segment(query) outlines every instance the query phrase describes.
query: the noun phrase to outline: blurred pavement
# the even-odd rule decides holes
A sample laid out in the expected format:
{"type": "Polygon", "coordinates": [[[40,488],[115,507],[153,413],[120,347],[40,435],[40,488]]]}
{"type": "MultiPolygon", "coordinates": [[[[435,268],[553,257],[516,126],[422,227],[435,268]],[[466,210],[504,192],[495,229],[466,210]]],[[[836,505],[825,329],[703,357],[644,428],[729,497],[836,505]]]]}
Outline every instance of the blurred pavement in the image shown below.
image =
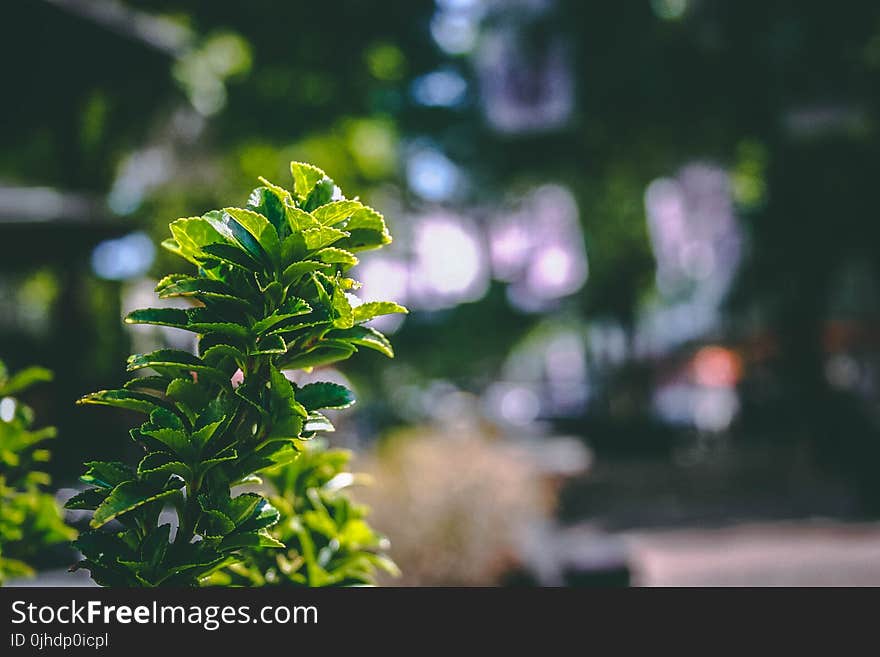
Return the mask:
{"type": "Polygon", "coordinates": [[[648,586],[880,586],[880,523],[857,524],[828,521],[809,521],[793,523],[749,524],[717,529],[695,529],[636,531],[624,533],[623,537],[629,551],[634,584],[648,586]]]}

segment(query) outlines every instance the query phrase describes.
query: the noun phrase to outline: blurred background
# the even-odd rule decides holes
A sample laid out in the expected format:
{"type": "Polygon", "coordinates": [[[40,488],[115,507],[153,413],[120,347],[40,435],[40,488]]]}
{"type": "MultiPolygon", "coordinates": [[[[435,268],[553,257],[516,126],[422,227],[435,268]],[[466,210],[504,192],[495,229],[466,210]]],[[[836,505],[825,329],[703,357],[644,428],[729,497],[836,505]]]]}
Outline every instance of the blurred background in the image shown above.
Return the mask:
{"type": "Polygon", "coordinates": [[[880,266],[877,175],[880,149],[880,4],[769,0],[412,0],[299,2],[188,0],[17,0],[3,5],[2,71],[6,92],[0,108],[0,354],[12,369],[35,362],[55,370],[57,382],[30,399],[42,423],[60,426],[51,468],[60,487],[74,486],[83,459],[126,456],[131,416],[73,406],[80,394],[122,384],[126,354],[163,346],[192,347],[191,335],[152,327],[124,327],[120,316],[134,308],[158,304],[152,289],[160,275],[187,267],[156,247],[173,219],[243,202],[259,175],[287,185],[289,160],[311,161],[385,215],[396,241],[357,266],[364,296],[406,303],[412,314],[385,318],[398,358],[365,353],[320,378],[349,382],[360,402],[339,416],[335,444],[353,448],[376,483],[359,491],[405,574],[396,584],[473,585],[880,584],[880,266]]]}

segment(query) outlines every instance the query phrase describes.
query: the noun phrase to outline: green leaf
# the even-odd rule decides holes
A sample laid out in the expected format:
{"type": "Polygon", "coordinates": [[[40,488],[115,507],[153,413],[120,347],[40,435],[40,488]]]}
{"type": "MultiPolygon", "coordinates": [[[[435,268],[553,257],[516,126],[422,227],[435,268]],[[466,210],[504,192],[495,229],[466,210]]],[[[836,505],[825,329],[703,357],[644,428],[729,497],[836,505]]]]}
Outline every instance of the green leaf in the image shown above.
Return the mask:
{"type": "Polygon", "coordinates": [[[323,262],[331,264],[341,264],[343,271],[359,263],[358,258],[351,253],[342,249],[332,247],[328,247],[320,250],[313,254],[313,257],[323,262]]]}
{"type": "Polygon", "coordinates": [[[251,210],[228,207],[223,210],[231,216],[254,237],[273,263],[277,266],[280,258],[281,248],[278,232],[267,217],[251,210]]]}
{"type": "Polygon", "coordinates": [[[53,375],[50,370],[40,367],[30,367],[19,371],[0,385],[0,397],[2,397],[16,394],[38,383],[53,381],[53,375]]]}
{"type": "Polygon", "coordinates": [[[335,183],[329,177],[323,177],[315,186],[311,192],[302,204],[303,209],[310,212],[323,205],[329,203],[332,199],[336,189],[335,183]]]}
{"type": "Polygon", "coordinates": [[[264,301],[269,304],[270,307],[274,307],[281,303],[284,297],[284,286],[282,286],[280,282],[273,280],[264,286],[260,283],[259,286],[264,298],[264,301]]]}
{"type": "Polygon", "coordinates": [[[266,182],[266,186],[257,188],[251,192],[246,205],[248,209],[264,216],[271,222],[280,237],[287,229],[285,199],[290,200],[290,192],[266,182]]]}
{"type": "Polygon", "coordinates": [[[115,461],[110,462],[100,461],[89,461],[84,464],[87,469],[86,473],[80,477],[80,480],[85,483],[107,489],[111,489],[123,482],[133,479],[135,475],[134,471],[127,465],[123,463],[115,461]]]}
{"type": "Polygon", "coordinates": [[[184,405],[193,413],[204,406],[209,400],[209,393],[205,386],[196,383],[188,378],[176,378],[169,383],[165,391],[166,397],[178,403],[184,405]]]}
{"type": "Polygon", "coordinates": [[[276,334],[269,334],[261,337],[258,342],[256,349],[249,352],[250,356],[276,354],[282,354],[286,352],[287,348],[286,343],[280,335],[276,334]]]}
{"type": "Polygon", "coordinates": [[[285,269],[282,275],[282,284],[288,286],[295,282],[304,275],[316,271],[330,269],[330,264],[321,262],[308,260],[296,262],[285,269]]]}
{"type": "Polygon", "coordinates": [[[354,324],[354,317],[352,307],[344,291],[339,286],[335,286],[333,290],[332,301],[332,307],[335,314],[335,318],[333,322],[333,327],[344,329],[351,328],[354,324]]]}
{"type": "Polygon", "coordinates": [[[150,418],[147,426],[155,428],[166,428],[180,430],[184,430],[184,424],[180,416],[169,409],[163,408],[159,408],[150,413],[150,418]]]}
{"type": "Polygon", "coordinates": [[[215,321],[211,318],[206,316],[204,308],[183,309],[171,308],[148,308],[133,311],[126,316],[125,322],[132,324],[150,324],[182,329],[202,334],[215,333],[244,340],[249,336],[246,327],[234,323],[215,321]]]}
{"type": "Polygon", "coordinates": [[[165,391],[169,382],[168,377],[157,375],[152,375],[148,376],[142,376],[129,380],[124,384],[124,388],[128,390],[152,390],[162,394],[165,391]]]}
{"type": "Polygon", "coordinates": [[[315,412],[311,412],[302,431],[309,433],[319,431],[334,432],[335,428],[333,425],[323,414],[315,412]]]}
{"type": "Polygon", "coordinates": [[[144,425],[139,430],[134,430],[133,435],[138,440],[142,440],[145,438],[152,439],[158,446],[154,444],[153,448],[166,449],[186,460],[192,456],[193,450],[188,435],[184,430],[144,425]]]}
{"type": "Polygon", "coordinates": [[[169,539],[171,526],[169,522],[151,530],[145,538],[141,546],[141,558],[155,568],[162,562],[169,548],[169,539]]]}
{"type": "Polygon", "coordinates": [[[393,347],[388,339],[382,333],[371,327],[361,326],[355,326],[351,328],[342,330],[334,330],[327,333],[327,337],[333,339],[338,339],[350,342],[356,345],[365,347],[376,350],[390,358],[394,357],[393,347]]]}
{"type": "Polygon", "coordinates": [[[121,515],[151,502],[157,501],[175,494],[179,488],[162,489],[158,490],[141,482],[133,481],[127,481],[117,486],[96,510],[89,525],[96,529],[121,515]]]}
{"type": "Polygon", "coordinates": [[[231,345],[220,343],[207,348],[202,354],[202,359],[205,363],[218,368],[225,358],[235,362],[239,368],[245,362],[246,356],[241,350],[231,345]]]}
{"type": "Polygon", "coordinates": [[[242,457],[238,461],[229,464],[225,470],[225,474],[229,476],[230,480],[236,481],[268,468],[274,468],[296,460],[299,454],[292,441],[272,441],[249,455],[242,457]]]}
{"type": "Polygon", "coordinates": [[[353,214],[344,227],[351,235],[337,243],[337,247],[353,251],[365,250],[378,248],[391,243],[392,239],[385,224],[383,216],[372,208],[364,206],[353,214]]]}
{"type": "MultiPolygon", "coordinates": [[[[244,226],[225,210],[206,213],[205,217],[220,234],[238,246],[251,258],[257,262],[262,264],[261,268],[265,267],[272,268],[272,259],[260,244],[258,239],[244,226]]],[[[267,225],[269,220],[265,220],[267,225]]]]}
{"type": "Polygon", "coordinates": [[[272,537],[269,533],[264,530],[263,531],[252,533],[236,533],[225,537],[218,546],[218,550],[223,551],[230,551],[245,548],[286,548],[285,544],[272,537]]]}
{"type": "Polygon", "coordinates": [[[361,205],[352,215],[346,225],[346,230],[367,230],[384,235],[391,241],[383,215],[371,207],[361,205]]]}
{"type": "MultiPolygon", "coordinates": [[[[258,502],[251,512],[246,516],[240,516],[241,520],[236,519],[236,532],[246,532],[257,531],[272,526],[278,522],[280,515],[279,511],[264,498],[260,498],[258,502]]],[[[234,505],[237,498],[233,498],[232,503],[234,505]]]]}
{"type": "Polygon", "coordinates": [[[203,450],[205,447],[211,440],[225,421],[225,415],[219,419],[213,422],[208,423],[194,431],[191,436],[193,442],[199,450],[203,450]]]}
{"type": "Polygon", "coordinates": [[[302,299],[292,297],[287,300],[284,305],[275,312],[254,324],[251,328],[251,332],[255,335],[260,335],[271,330],[276,330],[292,322],[288,321],[310,313],[312,309],[308,303],[302,299]]]}
{"type": "Polygon", "coordinates": [[[350,236],[349,232],[326,226],[322,226],[317,228],[313,228],[303,231],[303,236],[305,240],[306,246],[309,251],[317,250],[330,245],[343,238],[350,236]]]}
{"type": "Polygon", "coordinates": [[[296,399],[309,411],[325,408],[330,409],[342,409],[351,406],[355,401],[353,393],[347,388],[341,385],[329,382],[318,382],[304,386],[295,392],[296,399]]]}
{"type": "Polygon", "coordinates": [[[186,328],[189,323],[189,316],[185,309],[171,308],[147,308],[133,311],[126,316],[124,322],[131,324],[150,324],[159,325],[177,328],[186,328]]]}
{"type": "Polygon", "coordinates": [[[238,459],[238,455],[237,451],[233,449],[229,449],[218,455],[212,458],[203,460],[198,464],[197,471],[200,477],[217,465],[228,462],[232,462],[238,459]]]}
{"type": "Polygon", "coordinates": [[[305,369],[329,364],[347,359],[358,350],[353,346],[339,340],[325,340],[318,346],[305,352],[297,353],[289,351],[287,356],[283,357],[277,365],[282,369],[305,369]]]}
{"type": "Polygon", "coordinates": [[[286,216],[289,227],[293,233],[301,232],[310,229],[320,228],[322,225],[316,218],[309,213],[299,208],[288,206],[286,209],[286,216]]]}
{"type": "Polygon", "coordinates": [[[325,204],[312,211],[312,215],[323,225],[328,226],[332,226],[341,222],[353,216],[355,212],[365,207],[358,201],[352,200],[340,200],[325,204]]]}
{"type": "Polygon", "coordinates": [[[187,376],[192,372],[222,385],[229,385],[229,377],[223,372],[207,365],[198,357],[185,351],[169,349],[162,349],[146,354],[133,354],[128,358],[127,371],[134,371],[145,368],[151,368],[161,373],[169,372],[178,376],[182,375],[187,376]]]}
{"type": "Polygon", "coordinates": [[[297,199],[301,201],[307,198],[317,183],[327,175],[319,168],[309,164],[300,162],[291,162],[290,166],[292,175],[294,182],[294,193],[297,199]]]}
{"type": "Polygon", "coordinates": [[[107,489],[91,488],[84,491],[70,498],[64,505],[65,509],[78,510],[95,510],[104,500],[111,491],[107,489]]]}
{"type": "Polygon", "coordinates": [[[191,217],[176,220],[170,224],[170,229],[174,239],[172,243],[163,242],[163,246],[193,263],[198,265],[204,254],[203,248],[210,244],[221,243],[225,240],[204,217],[191,217]]]}
{"type": "Polygon", "coordinates": [[[243,493],[226,501],[225,512],[232,521],[234,526],[242,525],[246,521],[253,516],[259,513],[258,506],[265,501],[263,497],[255,493],[243,493]]]}
{"type": "Polygon", "coordinates": [[[273,440],[298,438],[303,426],[303,420],[307,415],[306,409],[296,400],[293,387],[289,380],[275,367],[270,366],[270,408],[271,426],[264,442],[273,440]]]}
{"type": "Polygon", "coordinates": [[[156,475],[162,475],[162,482],[166,481],[169,475],[173,474],[177,475],[186,481],[190,481],[193,476],[192,470],[184,463],[167,454],[159,452],[154,452],[145,456],[138,465],[138,475],[141,477],[148,477],[156,475]]]}
{"type": "Polygon", "coordinates": [[[129,410],[141,412],[149,415],[155,410],[164,408],[168,410],[166,405],[155,396],[130,390],[104,390],[86,395],[79,400],[77,404],[92,404],[112,406],[129,410]]]}
{"type": "Polygon", "coordinates": [[[156,291],[159,298],[190,297],[199,299],[207,303],[214,301],[230,304],[244,310],[249,310],[253,307],[251,301],[239,297],[233,289],[220,280],[204,278],[199,278],[177,274],[172,274],[162,279],[156,287],[156,291]]]}
{"type": "Polygon", "coordinates": [[[196,527],[196,533],[207,538],[219,538],[223,537],[234,530],[235,526],[232,520],[222,512],[215,510],[203,510],[196,527]]]}
{"type": "Polygon", "coordinates": [[[286,189],[278,185],[271,182],[262,176],[258,176],[258,180],[266,187],[276,195],[279,200],[285,205],[294,202],[291,193],[286,189]]]}
{"type": "Polygon", "coordinates": [[[203,249],[204,253],[212,258],[239,269],[246,272],[250,273],[263,270],[263,266],[260,262],[252,257],[244,250],[231,244],[219,243],[207,245],[203,249]]]}
{"type": "Polygon", "coordinates": [[[378,316],[396,313],[408,314],[408,310],[404,307],[398,304],[390,302],[366,302],[354,308],[354,319],[355,323],[360,323],[371,319],[378,316]]]}

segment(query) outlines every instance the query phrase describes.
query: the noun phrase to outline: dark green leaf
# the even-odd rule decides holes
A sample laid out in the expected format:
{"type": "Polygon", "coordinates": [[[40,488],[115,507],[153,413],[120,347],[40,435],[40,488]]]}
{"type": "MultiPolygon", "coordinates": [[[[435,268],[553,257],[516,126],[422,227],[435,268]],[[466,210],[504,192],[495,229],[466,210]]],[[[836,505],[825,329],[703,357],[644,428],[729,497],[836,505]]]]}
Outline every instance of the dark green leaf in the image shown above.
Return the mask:
{"type": "Polygon", "coordinates": [[[205,278],[197,278],[185,275],[173,274],[162,279],[157,286],[156,290],[159,298],[184,297],[190,297],[199,299],[206,303],[222,303],[246,311],[252,308],[251,302],[238,296],[234,290],[222,281],[205,278]]]}
{"type": "MultiPolygon", "coordinates": [[[[257,504],[247,516],[240,516],[241,520],[236,520],[236,532],[246,532],[257,531],[271,526],[277,523],[280,516],[279,511],[265,499],[261,498],[257,504]]],[[[234,504],[237,498],[234,498],[231,503],[234,504]]]]}
{"type": "Polygon", "coordinates": [[[187,310],[174,308],[149,308],[132,311],[125,319],[126,323],[137,324],[151,324],[183,329],[201,334],[210,333],[216,333],[239,339],[246,339],[248,335],[247,329],[243,326],[234,323],[215,321],[206,313],[204,308],[196,308],[187,310]]]}
{"type": "Polygon", "coordinates": [[[170,349],[162,349],[146,354],[134,354],[129,357],[127,367],[128,371],[133,371],[145,368],[151,368],[164,374],[188,375],[192,372],[222,385],[228,385],[229,379],[225,373],[207,365],[198,357],[188,352],[170,349]]]}
{"type": "Polygon", "coordinates": [[[259,339],[256,349],[248,353],[252,356],[257,355],[282,354],[285,353],[287,348],[285,342],[281,336],[276,334],[266,335],[259,339]]]}
{"type": "Polygon", "coordinates": [[[212,258],[239,269],[246,272],[252,272],[261,271],[263,267],[259,260],[254,259],[248,252],[235,245],[223,243],[215,243],[217,244],[206,245],[203,249],[204,253],[212,258]]]}
{"type": "Polygon", "coordinates": [[[203,385],[196,383],[191,378],[178,378],[172,380],[168,385],[165,391],[166,397],[185,406],[192,413],[203,407],[209,400],[209,390],[203,385]]]}
{"type": "Polygon", "coordinates": [[[295,392],[296,399],[309,411],[325,408],[330,409],[341,409],[351,406],[355,400],[353,393],[344,386],[329,382],[318,382],[304,386],[295,392]]]}
{"type": "Polygon", "coordinates": [[[329,177],[325,177],[318,181],[311,192],[303,203],[302,208],[308,212],[310,212],[323,205],[329,203],[332,199],[336,189],[335,183],[329,177]]]}
{"type": "Polygon", "coordinates": [[[111,491],[107,489],[91,488],[84,491],[70,498],[64,505],[66,509],[77,510],[95,510],[104,500],[111,491]]]}
{"type": "Polygon", "coordinates": [[[236,533],[225,537],[218,546],[218,550],[223,551],[230,551],[245,548],[286,548],[285,544],[272,537],[269,533],[264,530],[263,531],[250,533],[236,533]]]}
{"type": "Polygon", "coordinates": [[[144,425],[137,432],[138,438],[145,437],[150,438],[157,442],[166,449],[186,460],[193,452],[191,443],[188,435],[185,430],[144,425]]]}
{"type": "MultiPolygon", "coordinates": [[[[258,237],[254,235],[241,223],[227,211],[223,210],[206,213],[205,217],[220,234],[243,249],[251,258],[265,266],[272,268],[272,258],[260,243],[258,237]]],[[[263,218],[266,225],[270,226],[268,220],[263,218]]]]}
{"type": "Polygon", "coordinates": [[[247,202],[247,208],[266,217],[272,224],[280,236],[287,230],[284,197],[281,192],[289,199],[289,193],[275,186],[270,187],[269,185],[252,190],[247,202]]]}
{"type": "Polygon", "coordinates": [[[135,474],[131,467],[121,462],[89,461],[84,464],[87,469],[86,473],[79,478],[85,483],[103,488],[111,489],[123,482],[133,479],[135,474]]]}
{"type": "Polygon", "coordinates": [[[144,413],[148,415],[157,409],[169,410],[165,404],[155,396],[130,390],[105,390],[89,394],[78,400],[77,404],[92,404],[112,406],[144,413]]]}
{"type": "Polygon", "coordinates": [[[258,506],[265,500],[261,496],[255,493],[244,493],[228,500],[225,509],[234,526],[239,526],[253,516],[259,513],[258,506]]]}
{"type": "Polygon", "coordinates": [[[162,482],[166,481],[169,475],[174,474],[179,476],[186,481],[192,480],[193,473],[190,468],[182,462],[167,454],[159,452],[155,452],[147,455],[142,459],[138,466],[138,475],[142,477],[147,477],[157,475],[163,475],[162,482]]]}
{"type": "Polygon", "coordinates": [[[169,382],[168,377],[155,375],[149,376],[141,376],[127,381],[124,385],[124,389],[135,390],[152,390],[158,392],[164,392],[169,382]]]}
{"type": "Polygon", "coordinates": [[[262,249],[269,257],[271,262],[277,265],[279,261],[281,250],[278,232],[268,218],[257,212],[251,210],[229,207],[224,209],[227,214],[234,218],[237,223],[244,227],[251,236],[256,239],[262,249]]]}
{"type": "Polygon", "coordinates": [[[110,521],[145,504],[163,499],[177,493],[177,488],[162,489],[158,490],[141,482],[129,481],[117,486],[96,510],[90,523],[91,527],[98,528],[110,521]]]}
{"type": "Polygon", "coordinates": [[[207,538],[220,538],[234,530],[235,526],[231,519],[220,511],[213,510],[204,510],[199,518],[195,532],[207,538]]]}
{"type": "Polygon", "coordinates": [[[348,343],[336,340],[325,340],[318,346],[303,353],[296,353],[291,351],[279,361],[278,366],[283,369],[305,369],[325,365],[347,359],[356,352],[356,348],[348,343]]]}
{"type": "Polygon", "coordinates": [[[251,330],[254,335],[260,335],[269,331],[280,328],[291,323],[289,320],[308,314],[312,309],[306,301],[298,298],[290,298],[278,311],[257,322],[252,326],[251,330]]]}

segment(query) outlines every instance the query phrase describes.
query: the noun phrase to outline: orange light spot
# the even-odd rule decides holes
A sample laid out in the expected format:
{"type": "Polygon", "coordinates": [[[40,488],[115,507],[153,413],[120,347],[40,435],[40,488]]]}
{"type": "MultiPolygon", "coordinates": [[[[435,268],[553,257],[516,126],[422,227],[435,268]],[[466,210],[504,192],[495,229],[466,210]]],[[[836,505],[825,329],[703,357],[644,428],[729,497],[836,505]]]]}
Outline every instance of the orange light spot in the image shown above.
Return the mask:
{"type": "Polygon", "coordinates": [[[695,355],[692,362],[692,369],[694,378],[698,384],[713,387],[732,387],[741,379],[743,367],[741,358],[737,353],[727,348],[716,346],[708,346],[700,349],[695,355]]]}

